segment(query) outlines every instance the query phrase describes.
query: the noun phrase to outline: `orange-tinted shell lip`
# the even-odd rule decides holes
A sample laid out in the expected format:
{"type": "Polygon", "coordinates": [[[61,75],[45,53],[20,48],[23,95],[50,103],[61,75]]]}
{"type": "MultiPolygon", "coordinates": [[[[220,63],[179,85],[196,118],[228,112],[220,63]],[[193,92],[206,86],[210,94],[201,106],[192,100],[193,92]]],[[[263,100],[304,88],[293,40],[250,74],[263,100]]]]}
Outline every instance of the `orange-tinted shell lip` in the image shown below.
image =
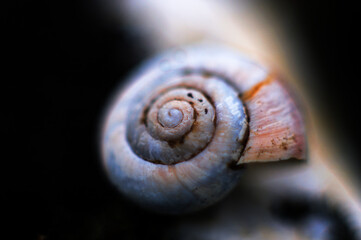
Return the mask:
{"type": "Polygon", "coordinates": [[[274,73],[270,73],[264,80],[256,84],[242,95],[242,99],[247,109],[250,127],[250,132],[248,140],[241,157],[237,164],[263,162],[269,162],[283,160],[294,159],[305,160],[307,155],[307,151],[305,129],[305,124],[302,115],[302,110],[296,97],[289,86],[283,81],[279,79],[278,75],[274,73]]]}

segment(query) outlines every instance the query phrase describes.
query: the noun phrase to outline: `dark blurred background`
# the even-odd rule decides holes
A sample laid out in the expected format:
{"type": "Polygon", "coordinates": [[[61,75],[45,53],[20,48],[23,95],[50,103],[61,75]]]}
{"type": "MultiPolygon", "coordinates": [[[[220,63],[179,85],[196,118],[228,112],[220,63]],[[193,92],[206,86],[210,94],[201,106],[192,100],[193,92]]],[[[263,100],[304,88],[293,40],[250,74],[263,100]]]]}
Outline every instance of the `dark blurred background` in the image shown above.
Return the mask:
{"type": "MultiPolygon", "coordinates": [[[[150,54],[146,47],[142,34],[133,31],[125,24],[110,25],[98,12],[95,2],[82,0],[62,1],[23,1],[7,1],[2,9],[2,41],[3,75],[1,79],[2,101],[2,123],[1,133],[6,144],[2,144],[4,168],[2,196],[6,222],[12,226],[12,239],[17,239],[16,235],[26,235],[26,239],[130,239],[159,237],[159,230],[180,219],[173,217],[162,217],[140,210],[117,194],[104,177],[100,164],[97,137],[100,117],[111,93],[125,76],[150,54]],[[152,222],[157,224],[143,224],[152,222]]],[[[359,47],[356,35],[360,27],[357,15],[358,8],[349,1],[328,1],[327,5],[316,1],[276,1],[264,3],[274,10],[286,24],[293,29],[310,67],[317,77],[309,88],[315,98],[316,107],[335,129],[339,141],[343,143],[343,151],[355,153],[349,163],[356,176],[361,173],[361,162],[358,157],[359,138],[361,131],[359,124],[359,47]]]]}

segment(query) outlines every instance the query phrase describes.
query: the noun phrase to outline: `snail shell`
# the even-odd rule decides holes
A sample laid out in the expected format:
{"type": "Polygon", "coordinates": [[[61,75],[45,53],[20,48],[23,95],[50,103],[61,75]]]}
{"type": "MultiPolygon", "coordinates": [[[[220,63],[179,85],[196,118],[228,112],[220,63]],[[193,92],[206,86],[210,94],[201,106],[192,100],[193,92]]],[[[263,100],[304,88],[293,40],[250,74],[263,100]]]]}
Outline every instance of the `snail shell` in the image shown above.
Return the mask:
{"type": "Polygon", "coordinates": [[[102,148],[103,162],[108,176],[121,192],[142,206],[156,211],[170,213],[180,213],[194,211],[208,206],[221,199],[237,184],[242,174],[241,165],[246,163],[284,160],[292,158],[301,159],[305,158],[305,130],[301,115],[293,99],[284,85],[271,70],[252,61],[239,53],[225,47],[204,45],[195,45],[176,51],[167,52],[149,61],[133,76],[125,87],[116,94],[116,98],[105,118],[102,137],[102,148]]]}

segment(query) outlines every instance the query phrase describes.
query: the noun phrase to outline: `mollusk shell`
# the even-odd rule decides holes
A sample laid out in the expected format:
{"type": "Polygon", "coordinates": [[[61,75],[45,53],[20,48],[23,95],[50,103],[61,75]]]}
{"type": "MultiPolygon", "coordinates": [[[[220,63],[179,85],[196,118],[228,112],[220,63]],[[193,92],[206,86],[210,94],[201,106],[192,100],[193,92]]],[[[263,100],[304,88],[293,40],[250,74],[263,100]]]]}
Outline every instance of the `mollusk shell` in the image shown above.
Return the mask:
{"type": "Polygon", "coordinates": [[[304,128],[301,116],[293,100],[284,86],[268,69],[255,63],[238,53],[223,47],[203,45],[186,47],[182,51],[183,58],[178,58],[174,52],[167,52],[151,60],[142,67],[139,72],[130,79],[128,85],[119,92],[106,117],[103,130],[102,145],[103,160],[108,176],[121,192],[143,206],[156,211],[170,213],[178,213],[194,211],[208,206],[224,197],[238,182],[242,172],[237,166],[250,162],[273,161],[292,158],[303,159],[305,154],[304,128]],[[161,67],[168,60],[168,68],[161,67]]]}

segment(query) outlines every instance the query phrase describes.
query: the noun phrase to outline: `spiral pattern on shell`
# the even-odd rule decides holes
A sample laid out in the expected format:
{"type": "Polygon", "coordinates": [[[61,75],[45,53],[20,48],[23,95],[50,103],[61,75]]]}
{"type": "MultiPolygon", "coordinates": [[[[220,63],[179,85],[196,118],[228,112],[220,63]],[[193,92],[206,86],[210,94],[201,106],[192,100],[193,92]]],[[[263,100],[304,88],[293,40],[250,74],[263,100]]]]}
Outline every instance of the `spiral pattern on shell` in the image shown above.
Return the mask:
{"type": "Polygon", "coordinates": [[[102,148],[104,163],[108,176],[121,192],[143,206],[160,212],[177,213],[193,211],[210,205],[225,196],[238,182],[242,171],[237,167],[247,162],[272,161],[291,158],[303,158],[305,141],[302,119],[294,102],[286,89],[268,69],[253,62],[238,53],[222,47],[202,45],[186,47],[182,52],[170,52],[160,55],[143,66],[140,70],[119,93],[107,116],[103,131],[102,148]],[[166,68],[163,63],[168,63],[166,68]]]}

